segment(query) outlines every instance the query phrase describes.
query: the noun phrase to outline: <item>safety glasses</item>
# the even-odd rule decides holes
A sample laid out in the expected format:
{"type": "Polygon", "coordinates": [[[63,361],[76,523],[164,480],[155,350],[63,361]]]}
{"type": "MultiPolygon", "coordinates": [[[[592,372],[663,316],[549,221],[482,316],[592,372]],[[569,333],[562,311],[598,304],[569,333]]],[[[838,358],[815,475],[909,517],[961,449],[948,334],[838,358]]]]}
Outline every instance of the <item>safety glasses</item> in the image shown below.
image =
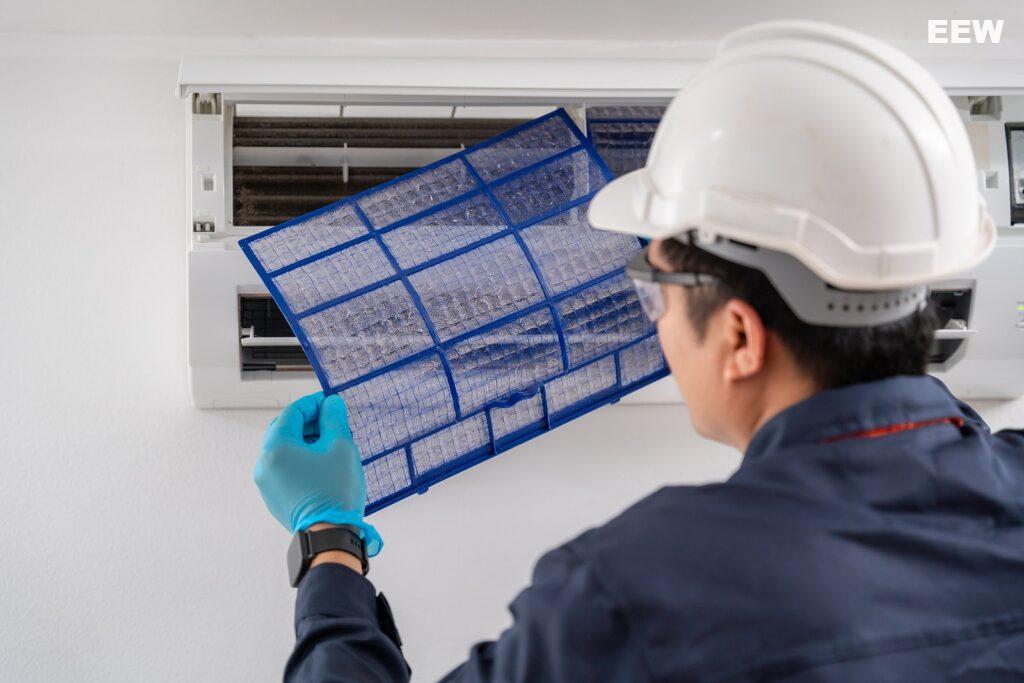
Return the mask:
{"type": "Polygon", "coordinates": [[[647,256],[647,247],[630,258],[626,266],[626,274],[632,281],[636,289],[643,310],[652,323],[657,321],[664,315],[666,308],[662,285],[673,285],[685,287],[694,287],[712,283],[718,281],[716,277],[708,274],[688,272],[667,272],[656,270],[649,262],[647,256]]]}

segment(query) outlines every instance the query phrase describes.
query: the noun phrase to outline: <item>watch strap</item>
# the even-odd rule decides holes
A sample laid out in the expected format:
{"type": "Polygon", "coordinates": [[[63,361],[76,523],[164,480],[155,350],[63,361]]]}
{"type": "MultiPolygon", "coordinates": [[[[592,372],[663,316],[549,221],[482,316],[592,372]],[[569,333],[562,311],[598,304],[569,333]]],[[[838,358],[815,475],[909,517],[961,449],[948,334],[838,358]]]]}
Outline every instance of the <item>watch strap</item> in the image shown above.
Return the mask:
{"type": "Polygon", "coordinates": [[[333,550],[339,550],[348,552],[360,560],[363,568],[363,575],[366,575],[369,569],[369,563],[365,548],[365,544],[358,531],[346,526],[339,526],[319,530],[306,532],[308,541],[308,555],[310,559],[322,552],[333,550]]]}

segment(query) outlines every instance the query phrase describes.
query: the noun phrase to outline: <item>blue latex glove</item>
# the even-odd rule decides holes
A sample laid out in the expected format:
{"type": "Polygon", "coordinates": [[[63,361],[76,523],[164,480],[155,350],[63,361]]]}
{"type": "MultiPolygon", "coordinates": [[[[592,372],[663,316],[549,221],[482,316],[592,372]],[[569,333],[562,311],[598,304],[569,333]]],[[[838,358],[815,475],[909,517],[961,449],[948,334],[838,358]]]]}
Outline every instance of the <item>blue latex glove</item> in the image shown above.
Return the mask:
{"type": "Polygon", "coordinates": [[[254,478],[267,508],[292,534],[320,522],[349,525],[360,529],[369,556],[376,555],[382,547],[382,541],[375,528],[363,520],[366,503],[366,486],[359,453],[352,439],[345,405],[340,396],[334,395],[325,398],[321,391],[301,398],[288,406],[268,427],[262,451],[254,469],[254,478]]]}

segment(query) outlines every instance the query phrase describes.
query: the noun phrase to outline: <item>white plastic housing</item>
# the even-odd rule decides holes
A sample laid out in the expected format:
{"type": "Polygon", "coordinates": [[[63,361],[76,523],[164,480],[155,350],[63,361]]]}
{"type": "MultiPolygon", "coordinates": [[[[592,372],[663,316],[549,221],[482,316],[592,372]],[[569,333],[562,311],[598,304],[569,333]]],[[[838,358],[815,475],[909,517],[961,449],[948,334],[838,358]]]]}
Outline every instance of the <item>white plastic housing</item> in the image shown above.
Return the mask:
{"type": "MultiPolygon", "coordinates": [[[[319,389],[311,372],[241,371],[238,296],[266,292],[236,244],[239,237],[252,233],[254,229],[232,225],[231,130],[234,105],[242,103],[262,107],[278,102],[315,107],[359,106],[359,115],[374,115],[375,108],[402,105],[408,115],[436,115],[437,109],[478,118],[498,106],[512,108],[528,119],[551,107],[566,106],[583,128],[586,104],[665,104],[701,64],[695,60],[448,60],[256,58],[185,58],[180,67],[178,93],[184,98],[188,131],[187,168],[188,371],[193,404],[202,408],[281,407],[299,395],[319,389]],[[213,96],[211,113],[194,113],[196,95],[213,96]]],[[[1009,228],[1007,160],[1001,121],[979,122],[975,134],[989,141],[984,165],[979,161],[979,184],[990,174],[997,186],[983,190],[1000,231],[995,254],[968,277],[977,279],[969,328],[977,330],[946,372],[936,372],[961,396],[975,398],[1015,397],[1024,394],[1024,316],[1017,308],[1024,305],[1024,231],[1009,228]]],[[[959,94],[975,92],[972,81],[987,91],[1024,93],[1024,64],[981,73],[961,64],[942,63],[934,71],[946,88],[959,94]]],[[[670,378],[626,398],[627,402],[678,402],[680,398],[670,378]]],[[[1003,120],[1024,120],[1024,97],[1005,99],[1003,120]]]]}

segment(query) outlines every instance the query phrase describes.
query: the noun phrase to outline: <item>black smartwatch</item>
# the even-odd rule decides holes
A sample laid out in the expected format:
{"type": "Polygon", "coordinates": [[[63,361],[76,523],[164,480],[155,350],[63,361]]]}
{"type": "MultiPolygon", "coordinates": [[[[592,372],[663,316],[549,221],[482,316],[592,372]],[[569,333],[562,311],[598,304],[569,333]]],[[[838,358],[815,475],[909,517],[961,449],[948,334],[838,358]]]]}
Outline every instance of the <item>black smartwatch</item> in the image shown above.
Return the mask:
{"type": "Polygon", "coordinates": [[[288,549],[287,560],[290,582],[292,587],[296,587],[307,572],[313,558],[319,553],[331,550],[342,550],[350,553],[359,559],[363,568],[364,577],[369,569],[369,563],[365,548],[365,543],[356,529],[346,526],[338,526],[315,531],[300,531],[295,534],[288,549]]]}

